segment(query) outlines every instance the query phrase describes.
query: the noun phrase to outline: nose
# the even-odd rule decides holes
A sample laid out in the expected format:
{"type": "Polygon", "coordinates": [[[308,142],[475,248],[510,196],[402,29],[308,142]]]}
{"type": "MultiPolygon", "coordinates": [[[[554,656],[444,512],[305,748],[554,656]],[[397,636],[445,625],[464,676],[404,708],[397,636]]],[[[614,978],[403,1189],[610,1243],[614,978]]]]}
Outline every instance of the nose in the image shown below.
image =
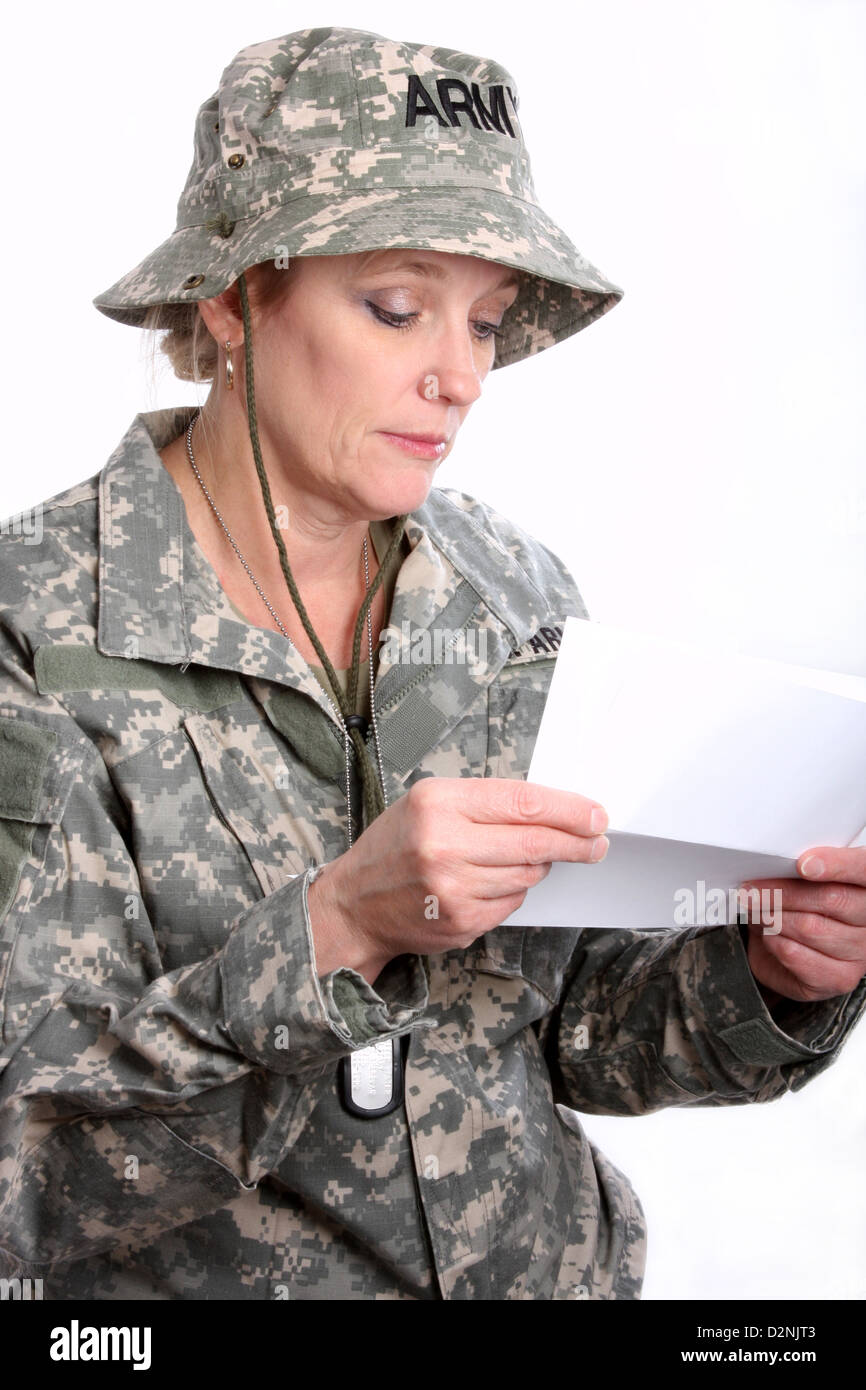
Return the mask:
{"type": "Polygon", "coordinates": [[[444,399],[459,407],[467,407],[480,397],[484,379],[489,368],[485,360],[483,368],[479,366],[478,356],[486,351],[483,344],[473,337],[470,327],[463,318],[462,323],[444,325],[431,351],[426,354],[426,365],[419,384],[420,393],[427,399],[444,399]]]}

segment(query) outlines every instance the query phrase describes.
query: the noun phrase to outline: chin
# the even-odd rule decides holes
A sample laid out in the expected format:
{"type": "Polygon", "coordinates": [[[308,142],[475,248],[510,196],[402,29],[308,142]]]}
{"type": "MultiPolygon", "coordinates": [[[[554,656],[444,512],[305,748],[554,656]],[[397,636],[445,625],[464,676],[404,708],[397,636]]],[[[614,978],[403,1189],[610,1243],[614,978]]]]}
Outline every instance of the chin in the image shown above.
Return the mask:
{"type": "Polygon", "coordinates": [[[378,516],[384,519],[413,512],[425,502],[434,483],[435,468],[421,470],[415,469],[396,479],[391,475],[382,479],[381,486],[369,489],[370,505],[376,509],[368,513],[371,517],[378,516]]]}

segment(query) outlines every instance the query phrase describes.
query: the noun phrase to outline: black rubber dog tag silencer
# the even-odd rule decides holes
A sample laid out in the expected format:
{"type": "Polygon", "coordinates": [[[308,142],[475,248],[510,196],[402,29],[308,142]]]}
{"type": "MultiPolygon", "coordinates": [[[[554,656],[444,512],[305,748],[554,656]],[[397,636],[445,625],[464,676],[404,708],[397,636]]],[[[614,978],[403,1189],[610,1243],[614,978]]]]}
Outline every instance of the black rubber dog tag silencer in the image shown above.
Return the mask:
{"type": "Polygon", "coordinates": [[[372,1118],[388,1114],[399,1106],[403,1099],[403,1069],[400,1037],[391,1037],[358,1049],[348,1056],[341,1058],[338,1067],[338,1087],[341,1103],[348,1113],[365,1118],[372,1118]]]}

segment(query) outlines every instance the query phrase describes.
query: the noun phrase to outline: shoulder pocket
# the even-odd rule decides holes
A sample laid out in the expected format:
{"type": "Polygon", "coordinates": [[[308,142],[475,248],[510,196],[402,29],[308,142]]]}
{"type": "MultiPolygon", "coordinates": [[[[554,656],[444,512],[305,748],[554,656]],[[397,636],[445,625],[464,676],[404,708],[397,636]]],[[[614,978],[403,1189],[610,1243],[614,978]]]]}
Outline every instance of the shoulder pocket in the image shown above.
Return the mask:
{"type": "Polygon", "coordinates": [[[57,731],[19,715],[0,710],[0,922],[4,917],[14,897],[23,863],[31,852],[37,826],[58,824],[62,819],[71,788],[84,760],[83,739],[65,748],[57,731]]]}
{"type": "Polygon", "coordinates": [[[9,707],[0,709],[0,1002],[4,994],[7,970],[15,942],[17,928],[42,864],[51,830],[61,822],[74,782],[96,751],[83,734],[67,741],[61,732],[40,721],[29,711],[25,716],[9,707]],[[33,866],[25,878],[23,872],[28,862],[33,866]]]}

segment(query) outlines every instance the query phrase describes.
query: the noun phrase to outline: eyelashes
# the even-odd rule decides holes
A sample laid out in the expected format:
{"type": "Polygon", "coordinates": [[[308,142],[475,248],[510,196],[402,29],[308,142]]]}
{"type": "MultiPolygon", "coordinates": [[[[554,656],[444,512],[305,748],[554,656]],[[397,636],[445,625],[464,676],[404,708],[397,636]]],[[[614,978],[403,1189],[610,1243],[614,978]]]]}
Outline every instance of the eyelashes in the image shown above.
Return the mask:
{"type": "Polygon", "coordinates": [[[372,301],[366,299],[364,302],[376,318],[394,328],[403,329],[411,328],[414,320],[418,317],[418,311],[402,313],[396,313],[382,309],[372,301]]]}
{"type": "MultiPolygon", "coordinates": [[[[372,301],[366,299],[364,302],[375,318],[393,328],[400,330],[412,329],[421,311],[398,313],[382,309],[372,301]]],[[[479,341],[485,342],[502,336],[502,329],[484,321],[475,321],[474,328],[487,330],[477,337],[479,341]]]]}

